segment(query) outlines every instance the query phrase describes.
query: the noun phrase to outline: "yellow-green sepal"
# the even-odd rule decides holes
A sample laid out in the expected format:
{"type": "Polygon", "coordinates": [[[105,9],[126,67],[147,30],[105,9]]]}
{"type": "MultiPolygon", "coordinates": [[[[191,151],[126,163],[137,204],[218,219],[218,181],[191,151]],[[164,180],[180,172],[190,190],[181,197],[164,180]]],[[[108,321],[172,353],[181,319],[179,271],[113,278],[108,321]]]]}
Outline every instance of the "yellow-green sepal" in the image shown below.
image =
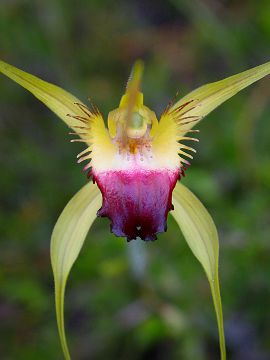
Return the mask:
{"type": "Polygon", "coordinates": [[[220,346],[221,356],[221,360],[226,360],[226,353],[224,332],[222,306],[220,293],[218,272],[219,250],[219,242],[216,227],[209,213],[195,195],[181,183],[177,183],[173,193],[173,201],[174,209],[171,213],[179,226],[190,248],[197,259],[198,259],[205,271],[209,282],[213,299],[218,325],[220,346]]]}
{"type": "Polygon", "coordinates": [[[64,323],[64,298],[67,279],[72,266],[78,256],[90,227],[95,219],[97,211],[101,206],[102,201],[100,192],[95,184],[88,183],[72,198],[66,206],[58,219],[53,231],[51,241],[51,260],[55,285],[55,298],[56,314],[59,334],[64,355],[66,360],[70,360],[70,356],[66,339],[64,323]]]}
{"type": "Polygon", "coordinates": [[[217,107],[240,91],[253,83],[270,74],[270,62],[266,63],[222,80],[204,85],[191,92],[175,103],[170,109],[168,113],[168,117],[176,108],[181,109],[178,113],[179,120],[183,116],[193,117],[194,121],[189,122],[182,126],[185,131],[190,129],[204,117],[217,107]]]}
{"type": "Polygon", "coordinates": [[[43,103],[66,123],[70,127],[77,131],[77,128],[72,127],[78,125],[78,121],[71,117],[67,116],[67,114],[75,115],[80,116],[85,116],[84,112],[81,109],[76,103],[81,103],[77,98],[68,92],[61,88],[55,85],[45,81],[37,77],[19,69],[0,60],[0,72],[2,73],[30,92],[43,103]]]}

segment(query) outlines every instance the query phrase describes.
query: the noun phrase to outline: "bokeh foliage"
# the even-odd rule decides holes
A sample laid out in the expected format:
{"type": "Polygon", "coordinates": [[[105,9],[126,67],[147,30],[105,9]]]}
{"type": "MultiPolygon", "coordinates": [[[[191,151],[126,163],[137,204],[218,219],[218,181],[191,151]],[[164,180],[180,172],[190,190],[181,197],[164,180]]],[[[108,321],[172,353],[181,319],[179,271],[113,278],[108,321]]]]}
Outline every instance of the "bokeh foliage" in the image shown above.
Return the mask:
{"type": "MultiPolygon", "coordinates": [[[[0,5],[0,57],[12,64],[62,86],[85,101],[89,95],[105,115],[117,106],[133,61],[140,56],[146,64],[144,84],[145,103],[159,114],[179,89],[180,95],[204,83],[217,80],[269,60],[270,22],[270,4],[268,0],[254,1],[175,0],[159,1],[87,1],[53,0],[41,1],[19,0],[1,0],[0,5]]],[[[67,290],[66,305],[67,328],[74,359],[179,359],[190,360],[218,359],[217,329],[207,280],[171,218],[168,223],[168,231],[154,243],[130,242],[110,235],[108,220],[98,219],[90,232],[82,253],[73,269],[67,290]]],[[[1,76],[0,83],[0,212],[0,282],[0,359],[61,359],[61,353],[55,321],[53,287],[49,256],[49,241],[54,222],[69,199],[87,181],[75,159],[82,146],[69,143],[68,128],[35,99],[13,83],[1,76]]],[[[220,234],[221,247],[220,272],[229,359],[265,360],[270,358],[270,317],[268,309],[270,301],[270,261],[269,223],[270,173],[269,144],[270,134],[269,79],[265,79],[223,105],[200,124],[200,142],[197,146],[198,153],[184,181],[200,198],[214,217],[220,234]]]]}

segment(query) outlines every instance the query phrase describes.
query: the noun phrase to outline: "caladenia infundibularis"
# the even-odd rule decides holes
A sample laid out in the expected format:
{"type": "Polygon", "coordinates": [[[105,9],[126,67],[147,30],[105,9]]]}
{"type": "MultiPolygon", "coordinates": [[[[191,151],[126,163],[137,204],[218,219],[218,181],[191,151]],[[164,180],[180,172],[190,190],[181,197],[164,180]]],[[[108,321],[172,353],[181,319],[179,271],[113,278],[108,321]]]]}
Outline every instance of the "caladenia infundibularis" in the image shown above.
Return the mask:
{"type": "Polygon", "coordinates": [[[88,172],[89,181],[69,202],[60,216],[53,230],[51,242],[51,258],[55,284],[55,298],[58,329],[65,358],[70,359],[64,328],[64,298],[66,282],[71,268],[81,249],[90,227],[97,216],[105,216],[111,220],[111,231],[117,236],[126,237],[128,241],[140,238],[144,240],[155,240],[157,234],[166,230],[166,221],[169,212],[174,217],[190,248],[203,267],[209,281],[217,319],[219,334],[221,360],[226,359],[222,309],[219,286],[218,271],[219,244],[216,227],[210,215],[196,196],[179,181],[189,163],[188,158],[192,159],[191,153],[196,151],[191,147],[186,145],[185,141],[198,141],[196,137],[197,130],[191,129],[204,117],[218,106],[241,90],[270,73],[270,62],[264,64],[222,80],[202,86],[167,107],[158,120],[154,112],[145,106],[141,86],[143,63],[138,60],[134,66],[124,94],[121,99],[119,107],[108,114],[108,129],[99,110],[93,105],[89,108],[68,92],[14,67],[0,60],[0,71],[33,94],[67,124],[79,138],[72,140],[86,143],[86,148],[78,156],[78,162],[87,161],[84,169],[88,172]]]}

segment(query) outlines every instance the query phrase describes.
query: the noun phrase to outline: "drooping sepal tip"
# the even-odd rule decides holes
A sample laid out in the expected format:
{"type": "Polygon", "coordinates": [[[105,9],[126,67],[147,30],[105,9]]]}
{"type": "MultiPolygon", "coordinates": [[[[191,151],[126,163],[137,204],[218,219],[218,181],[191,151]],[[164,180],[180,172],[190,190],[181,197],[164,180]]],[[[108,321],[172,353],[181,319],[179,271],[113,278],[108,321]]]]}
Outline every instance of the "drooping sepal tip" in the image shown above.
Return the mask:
{"type": "Polygon", "coordinates": [[[175,219],[180,228],[189,247],[204,269],[210,285],[216,316],[218,326],[221,360],[226,360],[226,351],[224,331],[223,316],[218,274],[219,252],[219,243],[217,230],[212,218],[204,206],[194,194],[181,183],[178,182],[173,193],[173,201],[175,209],[171,214],[175,219]]]}
{"type": "Polygon", "coordinates": [[[51,260],[55,285],[55,302],[58,330],[64,356],[66,360],[70,360],[70,358],[65,331],[64,314],[64,300],[66,283],[71,269],[78,256],[90,227],[95,219],[97,211],[101,205],[101,195],[96,185],[90,182],[82,188],[68,203],[58,219],[54,228],[51,239],[51,260]]]}

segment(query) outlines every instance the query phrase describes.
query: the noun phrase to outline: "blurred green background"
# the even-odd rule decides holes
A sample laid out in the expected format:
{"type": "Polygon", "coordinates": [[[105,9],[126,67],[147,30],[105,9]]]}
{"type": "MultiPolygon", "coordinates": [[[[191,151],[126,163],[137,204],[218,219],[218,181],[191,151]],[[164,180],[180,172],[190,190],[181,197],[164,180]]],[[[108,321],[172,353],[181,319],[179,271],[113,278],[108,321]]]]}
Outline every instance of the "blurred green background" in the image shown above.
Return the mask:
{"type": "MultiPolygon", "coordinates": [[[[137,57],[145,60],[144,92],[146,104],[160,114],[177,91],[182,95],[201,84],[217,80],[269,60],[270,50],[270,0],[224,0],[220,1],[208,0],[73,1],[55,0],[38,1],[18,0],[0,0],[0,56],[3,60],[61,86],[85,101],[89,95],[104,114],[117,107],[133,62],[137,57]]],[[[171,217],[166,232],[154,243],[130,242],[111,236],[107,219],[98,219],[91,230],[81,254],[72,271],[67,288],[66,305],[67,331],[73,359],[164,360],[215,360],[219,358],[216,322],[209,287],[203,271],[187,246],[171,217]]],[[[48,109],[20,87],[0,76],[0,210],[0,358],[5,360],[62,359],[55,320],[52,276],[49,255],[50,236],[54,223],[68,200],[87,180],[76,160],[76,154],[84,148],[79,144],[70,144],[68,130],[48,109]]],[[[270,360],[270,240],[270,172],[269,77],[239,94],[208,116],[200,125],[200,143],[196,146],[198,153],[183,182],[195,192],[212,214],[220,233],[220,273],[229,360],[270,360]]]]}

